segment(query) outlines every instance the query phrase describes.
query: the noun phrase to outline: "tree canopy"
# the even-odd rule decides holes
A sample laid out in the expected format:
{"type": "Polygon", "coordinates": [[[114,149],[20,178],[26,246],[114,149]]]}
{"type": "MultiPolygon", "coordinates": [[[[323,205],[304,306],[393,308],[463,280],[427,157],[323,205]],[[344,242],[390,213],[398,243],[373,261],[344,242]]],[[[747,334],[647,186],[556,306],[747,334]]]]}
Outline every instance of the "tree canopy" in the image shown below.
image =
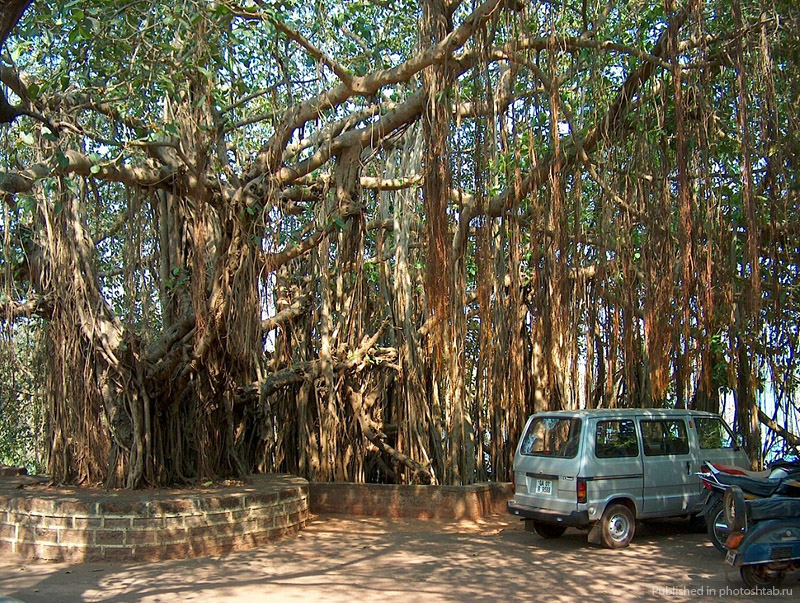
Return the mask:
{"type": "MultiPolygon", "coordinates": [[[[182,0],[32,2],[3,47],[0,77],[9,102],[1,144],[3,342],[0,432],[26,428],[48,446],[43,461],[56,481],[132,487],[178,483],[258,471],[287,471],[318,480],[454,483],[510,478],[513,449],[530,412],[575,407],[676,406],[731,413],[754,461],[797,440],[800,223],[798,206],[800,11],[793,0],[577,1],[348,0],[182,0]]],[[[27,2],[6,2],[21,14],[27,2]]]]}

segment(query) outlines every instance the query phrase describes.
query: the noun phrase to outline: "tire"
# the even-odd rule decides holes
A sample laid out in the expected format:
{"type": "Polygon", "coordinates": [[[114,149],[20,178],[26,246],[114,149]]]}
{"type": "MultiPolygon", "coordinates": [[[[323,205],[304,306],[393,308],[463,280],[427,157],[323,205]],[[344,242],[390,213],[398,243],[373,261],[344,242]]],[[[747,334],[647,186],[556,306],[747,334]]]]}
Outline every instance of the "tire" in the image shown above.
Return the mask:
{"type": "Polygon", "coordinates": [[[723,553],[727,551],[725,544],[726,539],[730,532],[726,523],[724,515],[723,501],[719,499],[706,514],[707,532],[711,542],[717,550],[723,553]]]}
{"type": "Polygon", "coordinates": [[[635,519],[633,514],[629,508],[622,504],[611,504],[605,511],[600,521],[600,533],[603,544],[608,548],[617,549],[627,547],[633,538],[635,531],[635,519]]]}
{"type": "Polygon", "coordinates": [[[566,527],[556,524],[540,522],[541,521],[533,521],[533,528],[536,534],[545,539],[554,539],[560,537],[566,531],[566,527]]]}
{"type": "Polygon", "coordinates": [[[730,531],[740,531],[745,527],[746,521],[746,505],[743,492],[739,486],[733,485],[724,493],[723,502],[725,521],[730,531]]]}
{"type": "Polygon", "coordinates": [[[759,587],[775,586],[781,583],[785,577],[786,572],[783,568],[776,570],[771,567],[774,564],[766,563],[767,564],[747,565],[742,566],[740,570],[740,575],[747,586],[753,589],[759,587]]]}
{"type": "Polygon", "coordinates": [[[705,516],[694,514],[689,517],[689,528],[692,532],[701,534],[707,532],[707,524],[705,516]]]}

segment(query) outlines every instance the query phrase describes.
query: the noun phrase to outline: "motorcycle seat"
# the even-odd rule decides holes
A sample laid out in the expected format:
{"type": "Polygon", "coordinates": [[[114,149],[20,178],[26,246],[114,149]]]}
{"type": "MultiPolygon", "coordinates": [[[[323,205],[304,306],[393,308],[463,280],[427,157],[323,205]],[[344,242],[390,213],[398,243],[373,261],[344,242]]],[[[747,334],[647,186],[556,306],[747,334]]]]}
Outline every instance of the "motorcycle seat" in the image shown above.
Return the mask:
{"type": "Polygon", "coordinates": [[[778,492],[783,484],[783,479],[756,478],[747,476],[733,475],[728,474],[723,477],[718,475],[719,480],[728,485],[737,485],[747,494],[751,494],[761,498],[770,496],[778,492]]]}
{"type": "Polygon", "coordinates": [[[775,519],[787,519],[796,518],[800,522],[800,498],[786,497],[779,496],[777,497],[765,498],[747,501],[747,515],[753,521],[757,521],[775,519]]]}
{"type": "Polygon", "coordinates": [[[740,467],[731,465],[727,465],[717,462],[705,461],[721,472],[730,475],[746,476],[761,479],[768,478],[771,473],[771,469],[766,469],[762,471],[756,471],[746,470],[740,467]]]}

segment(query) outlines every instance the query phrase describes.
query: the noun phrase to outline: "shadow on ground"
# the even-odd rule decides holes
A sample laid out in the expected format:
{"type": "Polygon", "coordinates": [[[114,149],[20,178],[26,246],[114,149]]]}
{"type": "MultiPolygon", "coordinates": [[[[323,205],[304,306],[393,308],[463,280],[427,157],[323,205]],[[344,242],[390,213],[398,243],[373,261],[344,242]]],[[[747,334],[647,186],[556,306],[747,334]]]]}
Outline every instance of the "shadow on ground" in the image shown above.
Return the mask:
{"type": "Polygon", "coordinates": [[[561,600],[591,599],[596,601],[645,600],[795,600],[800,592],[800,574],[791,575],[776,593],[753,593],[744,585],[737,571],[727,567],[705,535],[692,533],[685,521],[642,524],[632,545],[618,552],[587,545],[585,533],[571,530],[557,540],[546,540],[524,531],[521,523],[509,516],[492,517],[484,521],[462,523],[323,515],[316,517],[299,535],[256,549],[222,557],[133,564],[65,564],[0,562],[0,594],[30,603],[62,601],[185,601],[189,600],[244,601],[297,600],[342,601],[363,600],[395,601],[561,600]]]}

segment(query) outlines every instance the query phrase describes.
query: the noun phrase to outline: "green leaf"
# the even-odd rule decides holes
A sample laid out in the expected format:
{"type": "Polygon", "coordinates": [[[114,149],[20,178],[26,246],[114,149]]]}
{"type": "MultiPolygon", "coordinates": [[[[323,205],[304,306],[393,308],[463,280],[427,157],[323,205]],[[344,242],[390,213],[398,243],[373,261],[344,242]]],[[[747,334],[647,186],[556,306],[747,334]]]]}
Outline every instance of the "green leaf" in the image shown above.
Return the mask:
{"type": "Polygon", "coordinates": [[[23,212],[32,213],[36,207],[36,201],[34,197],[30,195],[22,195],[19,197],[19,201],[18,205],[23,212]]]}
{"type": "Polygon", "coordinates": [[[59,166],[63,169],[69,168],[69,159],[59,150],[56,154],[56,160],[59,166]]]}

